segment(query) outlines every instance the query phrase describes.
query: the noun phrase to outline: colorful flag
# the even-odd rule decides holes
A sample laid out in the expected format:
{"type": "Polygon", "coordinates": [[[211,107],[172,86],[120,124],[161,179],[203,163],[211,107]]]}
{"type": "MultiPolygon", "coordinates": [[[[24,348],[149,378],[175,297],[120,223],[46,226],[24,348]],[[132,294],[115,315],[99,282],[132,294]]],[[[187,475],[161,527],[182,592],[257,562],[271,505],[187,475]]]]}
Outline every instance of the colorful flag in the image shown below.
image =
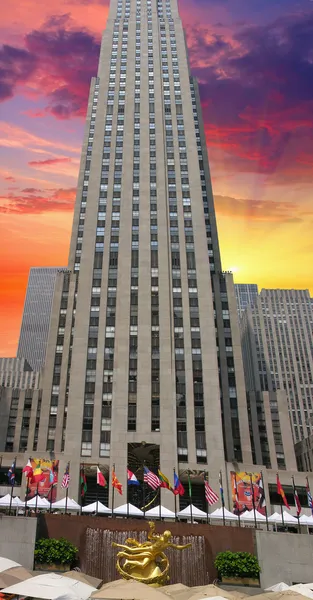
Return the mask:
{"type": "Polygon", "coordinates": [[[31,483],[38,483],[45,480],[45,476],[43,470],[41,469],[41,465],[40,460],[39,462],[35,462],[35,466],[33,470],[32,478],[31,479],[31,483]]]}
{"type": "Polygon", "coordinates": [[[286,498],[285,493],[280,482],[279,476],[277,473],[277,492],[281,497],[286,507],[286,508],[290,510],[290,507],[288,503],[286,498]]]}
{"type": "Polygon", "coordinates": [[[12,464],[8,471],[7,476],[8,476],[9,484],[13,487],[15,484],[15,475],[16,463],[16,459],[15,459],[12,464]]]}
{"type": "Polygon", "coordinates": [[[52,486],[57,484],[57,476],[53,469],[49,469],[49,482],[52,486]]]}
{"type": "Polygon", "coordinates": [[[33,470],[31,462],[31,460],[29,459],[26,466],[23,468],[22,472],[25,473],[26,478],[28,479],[32,478],[33,474],[33,470]]]}
{"type": "Polygon", "coordinates": [[[261,473],[261,477],[259,481],[259,499],[258,510],[265,508],[266,504],[265,492],[264,487],[263,480],[263,476],[261,473]]]}
{"type": "Polygon", "coordinates": [[[308,505],[311,510],[312,516],[313,514],[313,503],[312,496],[311,494],[308,479],[307,477],[306,484],[306,489],[308,501],[308,505]]]}
{"type": "Polygon", "coordinates": [[[145,482],[154,490],[155,490],[162,486],[159,477],[151,471],[146,467],[144,467],[144,482],[145,482]]]}
{"type": "Polygon", "coordinates": [[[97,467],[97,484],[100,486],[105,487],[107,484],[106,480],[103,474],[100,470],[98,466],[97,467]]]}
{"type": "Polygon", "coordinates": [[[223,507],[225,506],[224,497],[223,485],[222,480],[222,473],[220,470],[219,476],[220,494],[221,502],[223,507]]]}
{"type": "Polygon", "coordinates": [[[185,494],[185,490],[182,484],[175,471],[174,472],[174,488],[173,492],[175,495],[179,495],[183,496],[185,494]]]}
{"type": "Polygon", "coordinates": [[[217,502],[218,502],[219,499],[218,496],[213,490],[210,486],[207,480],[206,479],[204,483],[205,489],[205,497],[207,502],[210,506],[217,502]]]}
{"type": "Polygon", "coordinates": [[[114,467],[112,470],[112,486],[118,491],[121,496],[122,494],[122,485],[117,478],[115,472],[114,467]]]}
{"type": "Polygon", "coordinates": [[[237,474],[235,471],[234,475],[233,480],[234,487],[233,485],[233,498],[235,498],[234,507],[235,510],[239,512],[239,502],[237,486],[237,474]]]}
{"type": "Polygon", "coordinates": [[[80,479],[81,493],[81,497],[84,497],[87,491],[87,484],[84,468],[81,468],[80,473],[80,479]]]}
{"type": "Polygon", "coordinates": [[[158,470],[158,474],[160,482],[160,486],[161,488],[165,488],[171,490],[172,490],[169,480],[160,470],[158,470]]]}
{"type": "Polygon", "coordinates": [[[140,485],[140,484],[134,473],[128,469],[127,470],[127,477],[128,485],[136,485],[136,486],[140,485]]]}
{"type": "Polygon", "coordinates": [[[301,505],[296,487],[295,484],[293,476],[292,478],[293,488],[295,504],[297,509],[297,517],[299,517],[301,513],[302,508],[301,505]]]}
{"type": "Polygon", "coordinates": [[[67,469],[65,469],[61,485],[62,488],[66,489],[69,487],[70,477],[70,466],[68,462],[66,468],[67,469]]]}

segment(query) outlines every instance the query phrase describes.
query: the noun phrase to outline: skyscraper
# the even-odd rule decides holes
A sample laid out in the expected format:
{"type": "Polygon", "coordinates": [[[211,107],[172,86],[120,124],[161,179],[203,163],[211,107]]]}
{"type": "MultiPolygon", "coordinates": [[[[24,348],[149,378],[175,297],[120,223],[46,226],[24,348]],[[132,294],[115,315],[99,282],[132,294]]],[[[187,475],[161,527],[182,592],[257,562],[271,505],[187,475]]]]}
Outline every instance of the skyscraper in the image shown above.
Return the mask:
{"type": "Polygon", "coordinates": [[[17,353],[17,358],[25,358],[31,366],[34,371],[38,371],[44,366],[51,312],[56,276],[61,267],[30,268],[23,314],[19,341],[17,353]]]}
{"type": "Polygon", "coordinates": [[[258,286],[255,284],[235,284],[235,291],[236,295],[237,307],[239,318],[243,312],[247,307],[252,305],[255,299],[258,295],[258,286]]]}
{"type": "MultiPolygon", "coordinates": [[[[232,276],[222,272],[204,130],[197,84],[190,74],[185,39],[176,0],[111,0],[109,17],[102,41],[98,74],[91,82],[85,134],[83,144],[67,273],[57,273],[40,411],[37,452],[53,451],[62,461],[71,460],[71,494],[77,494],[80,463],[115,465],[120,478],[126,482],[126,465],[158,467],[170,474],[174,466],[182,469],[209,469],[212,482],[216,481],[225,459],[252,462],[239,329],[232,276]]],[[[34,447],[29,433],[28,450],[34,447]]]]}
{"type": "Polygon", "coordinates": [[[246,375],[247,391],[259,389],[271,392],[279,391],[285,393],[288,406],[294,441],[298,442],[312,433],[313,371],[313,313],[310,295],[308,290],[297,290],[263,289],[253,306],[247,309],[241,320],[244,362],[246,375]]]}

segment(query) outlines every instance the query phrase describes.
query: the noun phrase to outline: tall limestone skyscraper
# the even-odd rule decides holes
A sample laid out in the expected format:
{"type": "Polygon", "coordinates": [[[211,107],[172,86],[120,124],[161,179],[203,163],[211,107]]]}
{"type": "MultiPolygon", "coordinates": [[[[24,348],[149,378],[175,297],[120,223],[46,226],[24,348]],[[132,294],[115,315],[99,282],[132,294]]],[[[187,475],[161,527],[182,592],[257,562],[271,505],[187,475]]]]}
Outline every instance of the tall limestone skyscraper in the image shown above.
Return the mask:
{"type": "MultiPolygon", "coordinates": [[[[174,469],[209,470],[214,486],[225,460],[252,462],[235,294],[231,275],[222,272],[205,137],[197,85],[190,72],[184,34],[176,0],[111,0],[109,16],[102,40],[98,74],[91,83],[67,273],[58,273],[48,344],[41,405],[37,417],[38,452],[44,455],[51,451],[61,460],[60,469],[71,460],[71,496],[78,496],[80,463],[115,465],[118,477],[125,485],[127,464],[159,467],[170,476],[174,469]]],[[[32,452],[34,427],[30,424],[28,451],[32,452]]]]}

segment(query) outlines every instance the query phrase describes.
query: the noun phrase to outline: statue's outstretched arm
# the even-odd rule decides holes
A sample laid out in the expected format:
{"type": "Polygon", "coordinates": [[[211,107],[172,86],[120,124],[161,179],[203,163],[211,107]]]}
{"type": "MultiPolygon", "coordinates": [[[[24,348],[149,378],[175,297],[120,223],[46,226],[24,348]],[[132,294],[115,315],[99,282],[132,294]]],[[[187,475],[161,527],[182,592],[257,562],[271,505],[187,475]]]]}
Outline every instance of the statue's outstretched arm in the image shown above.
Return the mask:
{"type": "Polygon", "coordinates": [[[168,547],[170,547],[174,548],[178,550],[182,550],[188,548],[192,546],[192,544],[190,543],[183,545],[177,545],[173,543],[168,543],[168,547]]]}

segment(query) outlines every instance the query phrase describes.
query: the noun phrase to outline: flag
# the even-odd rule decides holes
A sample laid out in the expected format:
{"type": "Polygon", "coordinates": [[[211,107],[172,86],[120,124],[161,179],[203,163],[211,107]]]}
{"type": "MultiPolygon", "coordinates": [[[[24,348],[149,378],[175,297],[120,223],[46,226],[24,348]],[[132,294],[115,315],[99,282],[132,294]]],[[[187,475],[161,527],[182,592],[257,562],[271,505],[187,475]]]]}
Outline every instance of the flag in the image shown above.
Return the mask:
{"type": "Polygon", "coordinates": [[[306,484],[306,489],[308,501],[308,505],[311,510],[312,516],[313,514],[313,502],[308,481],[308,478],[306,484]]]}
{"type": "Polygon", "coordinates": [[[294,480],[292,477],[293,483],[293,487],[295,504],[297,509],[297,517],[299,517],[301,513],[302,508],[301,505],[296,487],[294,481],[294,480]]]}
{"type": "Polygon", "coordinates": [[[117,478],[115,472],[114,467],[112,470],[112,486],[118,491],[121,496],[122,494],[122,485],[117,478]]]}
{"type": "Polygon", "coordinates": [[[15,475],[16,463],[16,459],[15,459],[12,464],[8,471],[7,475],[8,477],[9,482],[12,487],[15,485],[15,475]]]}
{"type": "Polygon", "coordinates": [[[51,486],[56,485],[57,481],[57,476],[53,469],[49,469],[49,484],[50,482],[51,486]]]}
{"type": "Polygon", "coordinates": [[[205,489],[205,497],[207,502],[210,506],[217,502],[218,502],[219,499],[217,495],[210,486],[207,480],[206,479],[204,483],[205,489]]]}
{"type": "MultiPolygon", "coordinates": [[[[237,474],[238,473],[234,472],[233,483],[234,485],[233,496],[235,499],[234,505],[234,509],[238,511],[239,513],[239,503],[237,485],[237,474]]],[[[252,490],[251,491],[252,493],[252,490]]]]}
{"type": "Polygon", "coordinates": [[[81,497],[84,497],[87,491],[87,484],[84,468],[81,468],[80,473],[80,479],[81,493],[81,497]]]}
{"type": "Polygon", "coordinates": [[[160,482],[160,486],[161,488],[165,488],[171,490],[172,490],[169,480],[160,470],[158,470],[158,474],[160,482]]]}
{"type": "Polygon", "coordinates": [[[191,481],[189,473],[188,474],[188,485],[189,497],[191,500],[192,496],[192,488],[191,481]]]}
{"type": "Polygon", "coordinates": [[[68,462],[66,468],[67,469],[65,469],[61,485],[62,488],[66,489],[69,487],[70,477],[70,466],[68,462]]]}
{"type": "Polygon", "coordinates": [[[259,481],[259,500],[258,509],[261,509],[265,507],[266,506],[266,502],[264,486],[263,481],[263,477],[261,474],[261,477],[259,481]]]}
{"type": "Polygon", "coordinates": [[[140,485],[140,484],[134,473],[128,469],[127,470],[127,477],[128,485],[136,485],[136,486],[140,485]]]}
{"type": "Polygon", "coordinates": [[[45,480],[45,476],[43,471],[41,468],[41,464],[40,462],[36,463],[35,461],[35,467],[33,470],[31,481],[31,483],[38,483],[45,480]]]}
{"type": "Polygon", "coordinates": [[[31,460],[29,459],[26,466],[23,468],[22,472],[25,473],[26,478],[28,479],[32,478],[33,474],[33,469],[31,464],[31,460]]]}
{"type": "Polygon", "coordinates": [[[146,467],[144,467],[144,482],[145,482],[154,490],[155,490],[162,486],[159,477],[151,471],[146,467]]]}
{"type": "Polygon", "coordinates": [[[224,498],[224,494],[222,480],[222,474],[220,471],[219,476],[220,493],[221,502],[223,507],[225,506],[224,498]]]}
{"type": "Polygon", "coordinates": [[[277,493],[281,496],[282,500],[284,503],[286,507],[286,508],[290,510],[290,508],[286,498],[285,493],[280,482],[279,476],[277,473],[277,493]]]}
{"type": "Polygon", "coordinates": [[[100,470],[98,466],[97,467],[97,484],[100,486],[105,487],[107,484],[106,480],[103,474],[100,470]]]}
{"type": "Polygon", "coordinates": [[[185,490],[182,484],[175,471],[174,472],[174,489],[173,491],[175,495],[179,495],[183,496],[185,494],[185,490]]]}

